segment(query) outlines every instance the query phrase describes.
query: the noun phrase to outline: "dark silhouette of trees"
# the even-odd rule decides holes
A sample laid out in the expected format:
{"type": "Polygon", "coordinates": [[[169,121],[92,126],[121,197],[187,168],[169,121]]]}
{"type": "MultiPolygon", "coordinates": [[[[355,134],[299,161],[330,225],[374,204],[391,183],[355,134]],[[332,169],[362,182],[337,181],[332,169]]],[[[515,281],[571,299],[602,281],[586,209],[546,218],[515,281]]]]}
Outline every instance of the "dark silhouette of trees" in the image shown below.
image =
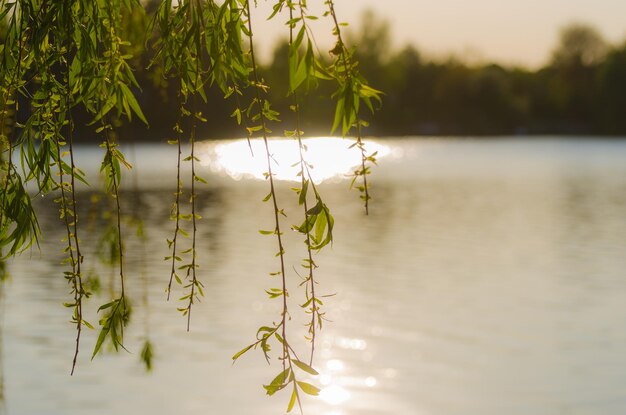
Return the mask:
{"type": "MultiPolygon", "coordinates": [[[[626,134],[626,44],[616,48],[608,45],[594,28],[580,23],[574,23],[562,29],[560,39],[548,64],[535,71],[523,68],[510,68],[494,64],[472,66],[453,58],[443,62],[427,61],[411,46],[389,56],[390,47],[387,25],[371,21],[359,36],[353,36],[354,42],[362,46],[358,52],[363,73],[386,94],[382,108],[372,126],[372,133],[378,135],[451,134],[455,135],[564,134],[626,134]],[[370,39],[376,39],[369,52],[367,46],[370,39]],[[381,59],[375,58],[379,52],[381,59]]],[[[374,18],[367,15],[367,22],[374,18]]]]}
{"type": "Polygon", "coordinates": [[[574,23],[561,29],[559,46],[554,50],[552,60],[553,65],[561,67],[587,67],[599,64],[603,59],[606,53],[608,46],[605,41],[595,28],[585,24],[579,23],[574,23]]]}
{"type": "MultiPolygon", "coordinates": [[[[395,51],[391,44],[390,24],[367,11],[357,29],[346,34],[350,44],[359,46],[356,56],[360,63],[359,69],[375,88],[384,91],[383,105],[365,133],[378,136],[403,135],[501,135],[524,134],[567,134],[626,135],[626,44],[610,46],[594,27],[576,22],[563,28],[550,60],[545,66],[537,70],[495,64],[471,65],[454,58],[443,60],[426,59],[413,45],[395,51]]],[[[151,48],[144,48],[140,40],[134,52],[138,70],[135,75],[141,87],[138,99],[150,123],[149,130],[137,119],[120,127],[119,134],[136,138],[162,141],[171,135],[171,127],[176,121],[177,108],[176,87],[167,83],[159,74],[158,67],[146,70],[152,58],[151,48]]],[[[293,122],[287,88],[283,80],[288,77],[287,57],[288,45],[286,40],[276,45],[272,60],[259,71],[270,88],[269,96],[284,121],[293,122]]],[[[328,126],[333,117],[333,109],[327,103],[334,90],[331,84],[319,81],[314,92],[302,99],[302,128],[307,135],[326,135],[330,133],[328,126]]],[[[229,115],[229,108],[218,91],[211,90],[202,112],[210,115],[209,122],[199,126],[198,136],[208,138],[241,137],[241,129],[229,115]]],[[[89,119],[76,114],[79,133],[85,136],[94,135],[92,128],[84,127],[89,119]]],[[[151,11],[148,6],[148,17],[136,16],[131,20],[139,38],[151,11]]],[[[328,52],[323,58],[331,59],[328,52]]]]}
{"type": "Polygon", "coordinates": [[[626,131],[626,42],[618,48],[611,50],[607,55],[603,64],[598,71],[598,81],[599,85],[598,92],[598,120],[602,128],[602,132],[608,134],[624,134],[626,131]]]}

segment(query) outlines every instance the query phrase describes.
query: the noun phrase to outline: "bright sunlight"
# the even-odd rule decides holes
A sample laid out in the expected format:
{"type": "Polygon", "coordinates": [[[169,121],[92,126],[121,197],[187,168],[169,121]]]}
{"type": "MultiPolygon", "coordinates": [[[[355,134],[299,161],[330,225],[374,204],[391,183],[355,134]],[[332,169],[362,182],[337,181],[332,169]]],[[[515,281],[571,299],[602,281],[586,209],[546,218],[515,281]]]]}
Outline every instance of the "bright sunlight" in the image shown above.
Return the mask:
{"type": "MultiPolygon", "coordinates": [[[[264,179],[267,169],[263,139],[250,139],[250,146],[245,138],[240,140],[204,142],[200,150],[201,163],[215,172],[227,175],[237,180],[244,178],[264,179]]],[[[320,137],[301,140],[306,148],[305,159],[312,166],[310,170],[313,180],[317,183],[331,179],[349,178],[360,165],[361,161],[361,153],[356,147],[350,148],[353,142],[348,139],[329,137],[320,137]]],[[[300,181],[298,174],[300,170],[298,144],[296,140],[273,139],[268,142],[274,161],[272,168],[276,180],[300,181]]],[[[365,147],[369,155],[376,153],[376,158],[379,159],[391,153],[389,147],[369,140],[365,140],[365,147]]]]}

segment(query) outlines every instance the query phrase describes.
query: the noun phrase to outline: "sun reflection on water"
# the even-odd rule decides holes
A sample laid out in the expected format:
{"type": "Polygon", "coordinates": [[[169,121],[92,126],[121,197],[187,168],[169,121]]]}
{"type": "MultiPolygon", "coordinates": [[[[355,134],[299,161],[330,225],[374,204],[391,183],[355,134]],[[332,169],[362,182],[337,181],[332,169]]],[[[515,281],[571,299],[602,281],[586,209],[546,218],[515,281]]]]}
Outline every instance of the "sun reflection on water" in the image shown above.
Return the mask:
{"type": "Polygon", "coordinates": [[[343,361],[338,359],[331,359],[326,362],[325,367],[320,374],[319,380],[322,387],[319,397],[320,399],[328,404],[335,406],[340,405],[347,401],[351,398],[351,393],[346,389],[342,385],[343,376],[342,373],[345,369],[345,365],[343,361]]]}
{"type": "Polygon", "coordinates": [[[321,400],[331,405],[340,405],[348,401],[351,397],[351,393],[346,389],[339,385],[333,384],[321,390],[319,396],[321,400]]]}
{"type": "Polygon", "coordinates": [[[366,378],[364,382],[366,386],[371,387],[373,387],[377,385],[377,383],[378,383],[376,378],[372,376],[370,376],[366,378]]]}
{"type": "Polygon", "coordinates": [[[365,350],[367,347],[367,343],[365,340],[357,338],[341,338],[337,341],[340,348],[361,351],[365,350]]]}
{"type": "MultiPolygon", "coordinates": [[[[232,141],[204,142],[200,148],[200,159],[202,164],[219,173],[224,173],[235,179],[248,178],[264,179],[267,169],[264,144],[262,139],[254,139],[250,141],[250,147],[246,139],[232,141]]],[[[303,139],[303,143],[306,147],[305,159],[312,167],[310,171],[313,180],[317,183],[333,178],[349,177],[361,163],[361,153],[356,147],[348,148],[354,143],[350,140],[332,137],[320,137],[316,138],[303,139]]],[[[272,170],[277,180],[300,181],[299,173],[299,154],[297,141],[285,139],[270,139],[269,146],[274,162],[272,170]]],[[[369,156],[376,152],[377,160],[391,153],[389,147],[369,140],[364,140],[366,150],[369,156]]]]}
{"type": "Polygon", "coordinates": [[[335,359],[331,359],[333,360],[329,360],[326,364],[326,367],[329,371],[334,372],[342,371],[344,368],[344,364],[341,360],[335,359]]]}
{"type": "MultiPolygon", "coordinates": [[[[320,375],[318,379],[321,390],[319,397],[321,401],[330,406],[329,412],[324,412],[324,415],[343,415],[345,410],[353,406],[364,397],[372,393],[374,388],[379,389],[387,374],[380,373],[374,377],[374,372],[357,374],[352,366],[354,361],[350,359],[339,358],[343,353],[338,351],[343,349],[352,353],[364,354],[368,353],[368,342],[363,338],[337,337],[326,341],[323,346],[325,361],[321,366],[320,375]]],[[[356,361],[362,360],[357,358],[356,361]]]]}

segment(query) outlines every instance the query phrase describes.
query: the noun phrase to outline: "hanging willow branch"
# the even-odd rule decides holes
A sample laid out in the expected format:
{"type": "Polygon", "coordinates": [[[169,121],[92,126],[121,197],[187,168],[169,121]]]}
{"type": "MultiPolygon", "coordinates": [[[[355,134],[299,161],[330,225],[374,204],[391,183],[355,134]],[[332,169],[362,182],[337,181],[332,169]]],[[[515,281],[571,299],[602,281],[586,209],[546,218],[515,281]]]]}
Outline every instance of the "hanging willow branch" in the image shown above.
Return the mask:
{"type": "Polygon", "coordinates": [[[334,27],[333,32],[336,38],[336,45],[330,52],[335,58],[335,62],[329,67],[328,72],[337,83],[339,87],[334,96],[337,100],[334,120],[332,130],[334,131],[340,127],[344,137],[354,128],[356,133],[356,140],[353,146],[359,149],[361,156],[361,168],[355,170],[352,185],[356,183],[357,179],[361,178],[363,184],[355,186],[361,193],[361,198],[364,202],[365,212],[369,214],[369,202],[371,198],[367,178],[370,173],[370,168],[367,163],[376,163],[376,152],[368,155],[362,137],[362,127],[369,125],[359,115],[360,103],[362,102],[373,112],[374,110],[372,100],[381,102],[381,92],[368,86],[366,80],[359,74],[356,62],[352,59],[353,54],[346,46],[342,37],[341,27],[336,14],[333,0],[326,0],[328,11],[325,13],[331,17],[334,27]]]}
{"type": "Polygon", "coordinates": [[[69,52],[72,46],[73,17],[71,6],[63,9],[61,15],[66,27],[65,39],[63,39],[66,45],[66,52],[61,61],[64,71],[63,75],[64,91],[64,108],[65,112],[68,150],[70,160],[69,171],[69,182],[64,181],[64,170],[67,174],[67,167],[62,158],[61,149],[61,143],[57,143],[59,152],[59,177],[61,192],[62,215],[65,223],[67,236],[67,250],[69,254],[69,263],[72,271],[66,271],[66,278],[71,286],[71,293],[74,297],[74,302],[66,305],[73,307],[72,321],[76,326],[76,335],[74,357],[73,357],[71,374],[73,374],[76,367],[83,325],[93,329],[90,323],[83,319],[83,297],[90,294],[84,291],[81,265],[83,261],[80,245],[78,225],[78,218],[76,198],[76,180],[85,181],[82,173],[78,170],[74,160],[73,137],[73,122],[71,110],[73,105],[71,89],[70,59],[69,52]]]}
{"type": "Polygon", "coordinates": [[[277,197],[274,175],[272,171],[272,155],[268,141],[268,134],[272,132],[268,127],[268,121],[278,121],[278,113],[271,109],[269,101],[264,97],[267,92],[267,86],[262,83],[258,73],[254,45],[249,1],[246,1],[244,7],[247,20],[248,30],[247,34],[249,42],[252,78],[251,85],[253,89],[254,98],[247,110],[251,120],[255,125],[249,128],[249,132],[261,131],[265,152],[267,171],[265,176],[270,186],[270,192],[264,201],[272,200],[274,220],[274,231],[262,231],[262,233],[275,235],[278,247],[277,257],[279,257],[281,282],[282,286],[280,289],[274,288],[270,290],[270,298],[282,298],[281,326],[283,370],[287,363],[291,366],[286,333],[286,328],[288,315],[286,278],[285,267],[285,252],[280,224],[280,216],[285,214],[279,207],[277,197]]]}
{"type": "MultiPolygon", "coordinates": [[[[33,57],[27,49],[29,32],[28,23],[25,19],[25,14],[21,13],[16,3],[5,4],[0,16],[8,20],[6,34],[0,59],[0,67],[4,69],[0,74],[0,86],[3,100],[0,112],[0,142],[2,154],[0,177],[2,181],[2,194],[0,194],[0,250],[4,251],[5,246],[10,248],[3,254],[2,259],[15,255],[31,247],[33,243],[38,243],[40,230],[36,215],[31,203],[31,199],[24,186],[23,181],[13,161],[14,145],[9,138],[9,122],[13,120],[18,110],[18,93],[23,89],[26,82],[22,79],[32,63],[33,57]]],[[[14,142],[19,129],[12,127],[10,133],[14,142]]]]}
{"type": "Polygon", "coordinates": [[[190,327],[192,306],[203,294],[203,285],[197,277],[197,221],[201,217],[196,211],[196,182],[207,183],[204,179],[196,173],[196,163],[198,159],[195,152],[197,123],[208,121],[197,108],[198,95],[206,102],[204,86],[211,74],[209,66],[203,58],[207,53],[205,38],[208,33],[208,23],[215,12],[214,4],[204,8],[198,0],[180,2],[174,7],[171,1],[164,1],[159,8],[151,25],[159,28],[161,35],[157,43],[157,54],[151,65],[162,63],[166,74],[177,77],[180,81],[179,98],[180,107],[178,120],[174,127],[175,139],[168,142],[177,146],[177,187],[170,217],[175,223],[173,237],[167,240],[171,254],[164,259],[171,262],[170,277],[167,289],[167,298],[170,298],[173,279],[185,290],[184,295],[178,299],[186,305],[177,308],[187,319],[187,331],[190,327]],[[190,194],[189,198],[190,214],[183,214],[181,208],[181,198],[184,193],[184,186],[181,174],[182,162],[189,162],[191,166],[190,194]],[[183,119],[188,119],[191,123],[189,139],[190,155],[182,159],[183,119]],[[185,250],[180,249],[180,236],[190,236],[182,227],[182,221],[189,221],[191,225],[191,247],[185,250]],[[191,111],[186,108],[191,97],[192,105],[191,111]],[[178,274],[179,270],[184,272],[183,278],[178,274]],[[184,257],[190,258],[184,263],[184,257]]]}
{"type": "Polygon", "coordinates": [[[334,220],[328,208],[321,198],[311,174],[312,166],[306,161],[305,154],[307,149],[302,140],[301,120],[299,96],[299,91],[311,85],[316,85],[317,80],[315,68],[321,66],[313,52],[313,43],[307,23],[307,19],[316,19],[316,17],[308,15],[306,3],[301,2],[296,5],[299,16],[294,18],[295,4],[289,3],[289,80],[289,90],[293,100],[292,109],[295,114],[296,130],[286,132],[287,137],[295,137],[298,143],[300,188],[295,190],[298,195],[298,202],[303,208],[304,222],[300,225],[292,228],[305,235],[306,257],[302,263],[302,267],[307,271],[307,275],[300,284],[306,287],[306,300],[301,306],[312,316],[308,325],[308,333],[311,346],[309,365],[313,365],[316,340],[316,330],[322,327],[324,313],[319,312],[322,301],[316,294],[316,281],[314,271],[318,266],[313,259],[313,251],[320,249],[332,242],[332,231],[334,220]],[[315,200],[314,208],[309,209],[308,192],[309,186],[312,190],[315,200]],[[305,36],[307,41],[303,57],[300,53],[305,36]],[[294,37],[294,30],[300,26],[297,36],[294,37]]]}
{"type": "MultiPolygon", "coordinates": [[[[270,396],[283,389],[290,391],[288,412],[297,404],[302,412],[301,394],[318,395],[319,388],[301,380],[306,375],[318,375],[313,367],[316,339],[324,319],[316,272],[315,253],[333,242],[334,219],[314,183],[301,124],[301,99],[323,79],[338,83],[332,132],[341,127],[343,137],[356,132],[356,146],[361,153],[361,165],[354,174],[368,213],[370,196],[368,183],[369,163],[375,163],[375,154],[367,154],[360,129],[366,125],[358,110],[362,103],[372,109],[372,101],[380,101],[380,92],[368,86],[359,73],[351,51],[345,46],[332,0],[325,0],[337,40],[330,66],[314,52],[312,31],[307,22],[317,18],[308,14],[306,1],[274,0],[272,19],[287,7],[289,36],[288,82],[296,124],[284,136],[297,142],[300,183],[296,191],[301,215],[292,229],[302,235],[306,249],[301,266],[307,271],[298,281],[304,293],[298,308],[311,316],[306,325],[309,354],[304,360],[298,357],[291,324],[285,244],[283,234],[285,213],[278,200],[279,186],[274,174],[270,124],[280,121],[267,97],[270,86],[263,80],[256,56],[250,0],[159,0],[152,20],[143,20],[148,6],[138,0],[71,0],[60,2],[33,0],[0,1],[0,253],[0,261],[38,243],[40,230],[30,197],[56,191],[60,215],[65,230],[66,277],[72,298],[65,305],[71,308],[76,334],[72,373],[76,366],[83,325],[92,328],[85,318],[85,303],[90,294],[83,279],[76,184],[88,181],[78,167],[74,147],[76,137],[72,113],[86,113],[96,133],[100,135],[103,152],[101,171],[112,208],[112,222],[103,239],[109,262],[119,268],[119,291],[98,309],[100,328],[92,355],[92,360],[108,340],[116,351],[124,346],[124,335],[131,313],[125,264],[123,213],[120,199],[123,171],[131,168],[119,148],[121,142],[115,127],[134,117],[148,124],[137,97],[142,92],[133,73],[133,53],[143,41],[137,32],[147,28],[146,38],[154,53],[148,69],[156,67],[168,79],[175,79],[178,89],[179,115],[171,142],[177,149],[176,195],[170,215],[175,227],[169,244],[167,296],[169,300],[174,280],[183,292],[178,309],[186,318],[189,331],[193,305],[204,295],[199,271],[197,183],[207,183],[198,173],[197,128],[212,115],[201,112],[210,88],[219,88],[225,99],[234,98],[232,117],[245,126],[247,137],[262,139],[269,191],[264,200],[272,206],[273,227],[260,233],[274,236],[277,247],[279,286],[267,290],[268,297],[282,301],[279,321],[259,328],[254,342],[233,356],[234,361],[251,348],[260,348],[269,362],[270,343],[279,345],[280,372],[264,388],[270,396]],[[182,177],[183,164],[189,162],[190,176],[182,177]],[[189,140],[189,154],[184,146],[184,138],[189,140]],[[13,160],[19,152],[19,164],[13,160]]],[[[141,353],[148,367],[152,363],[151,346],[141,353]]]]}

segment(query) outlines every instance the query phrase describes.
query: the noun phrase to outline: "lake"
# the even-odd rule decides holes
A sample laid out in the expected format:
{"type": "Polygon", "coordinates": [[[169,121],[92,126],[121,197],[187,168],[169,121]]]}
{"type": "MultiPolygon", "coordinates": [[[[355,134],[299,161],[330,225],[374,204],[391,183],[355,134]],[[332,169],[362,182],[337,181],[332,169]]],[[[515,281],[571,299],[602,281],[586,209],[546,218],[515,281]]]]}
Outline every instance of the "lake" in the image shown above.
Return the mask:
{"type": "MultiPolygon", "coordinates": [[[[411,415],[621,415],[626,413],[626,140],[538,137],[490,139],[378,139],[382,156],[370,177],[372,197],[369,217],[364,214],[358,192],[350,189],[343,166],[337,176],[318,185],[335,218],[334,244],[316,256],[319,293],[336,295],[326,298],[323,309],[330,320],[318,334],[315,366],[321,374],[312,382],[322,388],[322,397],[304,399],[305,414],[334,415],[406,414],[411,415]]],[[[113,353],[107,350],[90,360],[97,333],[86,329],[75,375],[70,376],[75,330],[69,322],[72,313],[61,304],[69,299],[61,258],[63,230],[50,196],[37,198],[44,237],[41,248],[6,262],[12,278],[2,286],[0,310],[0,413],[10,415],[43,414],[283,414],[290,396],[285,393],[267,397],[263,388],[281,370],[279,361],[268,366],[259,350],[250,351],[233,365],[230,356],[254,340],[257,327],[279,320],[280,302],[268,299],[264,291],[278,283],[267,275],[278,267],[275,241],[257,230],[272,228],[272,205],[260,202],[268,192],[268,183],[216,163],[224,153],[223,143],[200,144],[201,173],[209,185],[199,185],[199,277],[205,286],[205,298],[194,306],[190,331],[186,332],[186,321],[177,310],[180,291],[167,303],[165,291],[169,277],[167,239],[174,229],[168,218],[175,188],[175,150],[172,146],[140,145],[124,150],[135,167],[123,184],[122,203],[125,214],[127,291],[135,310],[125,334],[127,351],[113,353]],[[154,370],[148,374],[139,358],[146,338],[154,344],[154,370]],[[143,219],[146,239],[135,237],[131,218],[143,219]]],[[[82,189],[79,195],[86,273],[100,281],[100,293],[90,298],[85,317],[97,327],[97,306],[109,301],[116,288],[116,270],[102,264],[95,252],[106,222],[93,207],[106,203],[95,198],[98,180],[93,178],[93,189],[82,189]]],[[[305,251],[301,236],[285,231],[293,341],[302,355],[308,353],[298,304],[304,297],[296,271],[305,251]]],[[[284,229],[301,221],[292,183],[279,181],[279,201],[285,209],[284,229]]],[[[78,149],[86,173],[98,170],[97,149],[78,149]]],[[[325,160],[346,151],[349,141],[320,157],[320,171],[325,160]]]]}

